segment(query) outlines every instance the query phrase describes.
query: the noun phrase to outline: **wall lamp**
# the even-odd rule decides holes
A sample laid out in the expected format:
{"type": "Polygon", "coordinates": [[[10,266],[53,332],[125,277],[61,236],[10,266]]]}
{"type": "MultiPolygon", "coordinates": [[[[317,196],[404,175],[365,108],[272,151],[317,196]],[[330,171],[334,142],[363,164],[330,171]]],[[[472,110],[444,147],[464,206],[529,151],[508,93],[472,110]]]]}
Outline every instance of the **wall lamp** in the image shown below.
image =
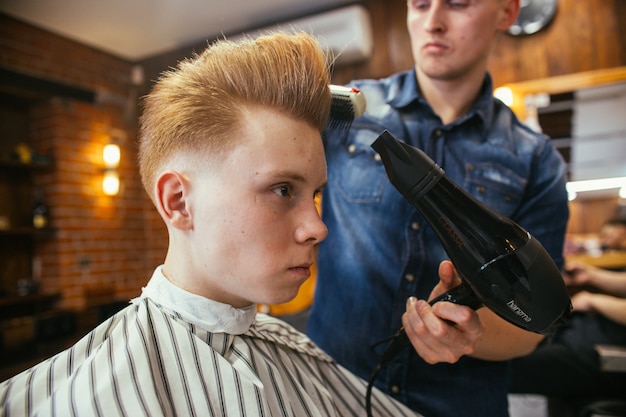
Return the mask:
{"type": "Polygon", "coordinates": [[[105,194],[111,196],[119,194],[120,185],[120,181],[117,169],[118,168],[121,156],[120,147],[116,144],[111,143],[104,146],[103,151],[103,159],[104,163],[102,185],[102,189],[105,194]]]}

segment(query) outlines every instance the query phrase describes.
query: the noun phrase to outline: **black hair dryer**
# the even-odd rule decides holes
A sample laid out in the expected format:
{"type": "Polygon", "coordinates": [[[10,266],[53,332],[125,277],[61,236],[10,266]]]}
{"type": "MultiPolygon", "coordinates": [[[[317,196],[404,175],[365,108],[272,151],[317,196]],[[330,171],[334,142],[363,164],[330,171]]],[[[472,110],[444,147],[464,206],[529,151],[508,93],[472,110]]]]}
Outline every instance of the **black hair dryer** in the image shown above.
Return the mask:
{"type": "MultiPolygon", "coordinates": [[[[461,278],[462,284],[430,302],[449,301],[469,306],[474,309],[486,306],[505,320],[526,330],[547,335],[567,320],[571,311],[571,301],[560,271],[542,245],[525,230],[511,220],[493,211],[456,185],[445,174],[443,170],[422,151],[397,140],[388,131],[384,131],[371,146],[380,154],[388,177],[393,185],[410,203],[416,207],[433,228],[461,278]]],[[[385,355],[390,360],[400,349],[409,344],[408,339],[401,328],[385,355]]]]}

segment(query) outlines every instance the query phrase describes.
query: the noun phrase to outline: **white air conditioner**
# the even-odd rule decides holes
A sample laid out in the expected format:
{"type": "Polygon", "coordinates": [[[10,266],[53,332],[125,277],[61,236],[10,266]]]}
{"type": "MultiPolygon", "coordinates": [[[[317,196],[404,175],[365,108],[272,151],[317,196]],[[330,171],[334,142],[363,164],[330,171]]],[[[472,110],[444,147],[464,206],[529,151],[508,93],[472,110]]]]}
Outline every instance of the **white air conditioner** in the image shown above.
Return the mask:
{"type": "MultiPolygon", "coordinates": [[[[274,25],[251,32],[247,32],[238,37],[246,35],[254,37],[272,30],[303,31],[315,36],[323,47],[330,50],[335,58],[335,64],[340,65],[355,63],[366,59],[371,56],[373,44],[373,37],[369,13],[362,5],[353,5],[347,7],[333,10],[323,13],[274,25]]],[[[230,36],[231,39],[238,38],[230,36]]]]}

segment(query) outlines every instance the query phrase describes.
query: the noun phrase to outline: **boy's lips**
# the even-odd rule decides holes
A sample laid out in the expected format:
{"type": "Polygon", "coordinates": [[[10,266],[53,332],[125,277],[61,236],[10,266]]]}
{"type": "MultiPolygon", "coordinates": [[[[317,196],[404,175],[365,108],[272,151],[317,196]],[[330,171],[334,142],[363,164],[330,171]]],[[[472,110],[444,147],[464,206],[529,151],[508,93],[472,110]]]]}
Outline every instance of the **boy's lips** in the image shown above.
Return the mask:
{"type": "Polygon", "coordinates": [[[428,52],[442,52],[449,48],[443,43],[436,41],[431,41],[424,44],[423,49],[428,52]]]}
{"type": "Polygon", "coordinates": [[[300,275],[308,277],[311,273],[311,269],[312,263],[307,262],[293,267],[288,268],[292,271],[295,272],[300,275]]]}

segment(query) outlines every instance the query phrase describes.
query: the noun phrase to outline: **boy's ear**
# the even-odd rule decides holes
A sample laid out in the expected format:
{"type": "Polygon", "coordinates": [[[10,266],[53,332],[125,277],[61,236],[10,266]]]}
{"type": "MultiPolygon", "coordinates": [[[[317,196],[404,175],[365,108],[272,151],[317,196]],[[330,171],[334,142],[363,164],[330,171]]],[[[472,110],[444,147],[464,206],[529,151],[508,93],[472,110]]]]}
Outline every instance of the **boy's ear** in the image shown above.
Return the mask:
{"type": "Polygon", "coordinates": [[[190,230],[193,224],[190,207],[190,202],[188,198],[190,184],[187,178],[177,171],[164,171],[157,179],[155,186],[155,204],[160,214],[166,223],[180,230],[190,230]]]}

